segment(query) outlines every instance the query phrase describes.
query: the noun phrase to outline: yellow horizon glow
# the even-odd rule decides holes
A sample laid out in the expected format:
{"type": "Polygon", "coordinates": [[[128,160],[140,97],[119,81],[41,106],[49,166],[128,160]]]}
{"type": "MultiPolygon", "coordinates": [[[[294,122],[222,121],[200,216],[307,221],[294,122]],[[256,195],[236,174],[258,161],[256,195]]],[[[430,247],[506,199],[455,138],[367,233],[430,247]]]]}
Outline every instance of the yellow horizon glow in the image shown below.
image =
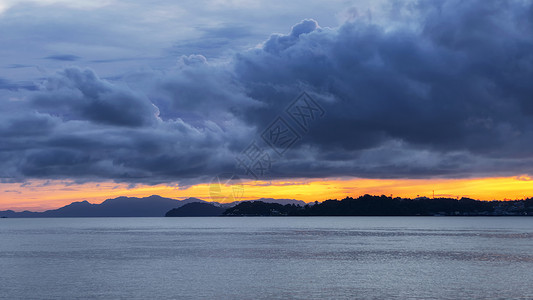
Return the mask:
{"type": "Polygon", "coordinates": [[[230,186],[222,186],[219,194],[213,194],[213,186],[209,184],[199,184],[188,187],[180,187],[176,185],[138,185],[130,188],[128,184],[120,184],[109,182],[74,184],[66,181],[55,181],[33,180],[24,184],[16,183],[0,183],[0,210],[11,209],[17,211],[28,210],[39,211],[58,208],[73,202],[86,200],[94,204],[100,203],[107,199],[123,196],[134,197],[145,197],[153,195],[176,199],[182,199],[193,197],[208,201],[215,201],[229,202],[235,200],[250,200],[262,198],[278,198],[302,200],[306,202],[323,201],[329,199],[341,199],[348,196],[357,197],[366,194],[412,198],[420,196],[432,197],[435,190],[435,197],[468,197],[481,200],[496,200],[519,199],[533,196],[533,180],[524,174],[511,177],[498,177],[459,179],[377,179],[355,178],[293,179],[275,180],[270,182],[262,181],[249,181],[230,186]],[[237,191],[236,199],[227,198],[223,195],[237,191]]]}

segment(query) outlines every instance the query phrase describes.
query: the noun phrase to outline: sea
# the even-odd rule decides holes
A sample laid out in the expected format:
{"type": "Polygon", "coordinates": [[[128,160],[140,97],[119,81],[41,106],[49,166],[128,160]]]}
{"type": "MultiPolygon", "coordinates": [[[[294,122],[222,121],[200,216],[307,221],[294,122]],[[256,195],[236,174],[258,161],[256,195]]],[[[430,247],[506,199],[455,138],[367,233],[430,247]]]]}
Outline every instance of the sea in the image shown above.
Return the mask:
{"type": "Polygon", "coordinates": [[[76,218],[0,219],[0,299],[533,299],[533,217],[207,217],[187,218],[76,218]]]}

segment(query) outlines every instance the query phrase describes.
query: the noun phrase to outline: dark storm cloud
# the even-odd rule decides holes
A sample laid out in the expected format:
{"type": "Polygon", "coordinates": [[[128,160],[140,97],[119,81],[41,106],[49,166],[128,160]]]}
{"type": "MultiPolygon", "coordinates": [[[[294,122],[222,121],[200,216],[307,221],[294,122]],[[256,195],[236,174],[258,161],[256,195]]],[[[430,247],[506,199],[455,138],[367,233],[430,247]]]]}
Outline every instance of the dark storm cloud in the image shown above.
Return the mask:
{"type": "Polygon", "coordinates": [[[111,179],[123,182],[157,183],[203,177],[218,170],[230,168],[233,163],[230,151],[223,149],[228,145],[235,145],[240,140],[246,140],[250,131],[236,121],[228,120],[226,131],[213,122],[205,120],[195,127],[184,122],[179,118],[163,121],[157,114],[158,110],[146,97],[136,93],[126,87],[115,85],[98,78],[91,70],[69,68],[50,78],[44,85],[42,91],[33,97],[31,102],[7,102],[0,123],[0,132],[2,139],[0,154],[3,164],[0,177],[19,181],[25,178],[72,179],[78,181],[111,179]]]}
{"type": "Polygon", "coordinates": [[[153,100],[156,105],[161,108],[161,117],[166,119],[178,117],[185,118],[191,118],[203,120],[208,119],[213,121],[220,122],[236,117],[238,118],[249,109],[253,107],[265,106],[247,95],[242,85],[236,81],[233,73],[225,68],[208,64],[206,58],[200,54],[179,57],[176,70],[162,74],[150,74],[154,87],[154,94],[153,100]]]}
{"type": "MultiPolygon", "coordinates": [[[[530,174],[533,167],[533,7],[527,2],[474,1],[449,1],[396,3],[387,7],[391,20],[373,22],[371,17],[354,18],[337,28],[327,28],[310,19],[298,23],[286,34],[274,34],[259,47],[238,54],[228,63],[210,63],[202,53],[180,57],[175,65],[163,71],[139,72],[108,82],[87,69],[68,68],[51,77],[25,101],[7,101],[0,120],[2,170],[0,178],[73,178],[80,180],[113,179],[117,181],[154,183],[176,181],[202,181],[221,172],[234,171],[234,157],[254,140],[260,140],[261,133],[301,91],[307,91],[325,111],[325,117],[315,120],[299,142],[281,157],[276,155],[271,177],[309,177],[352,176],[388,178],[441,176],[454,177],[530,174]]],[[[248,34],[247,29],[205,29],[205,36],[230,40],[248,34]]]]}
{"type": "Polygon", "coordinates": [[[43,112],[60,115],[66,120],[87,120],[93,122],[118,126],[129,126],[133,127],[151,124],[155,122],[159,110],[145,97],[137,95],[126,89],[114,86],[98,78],[93,71],[70,68],[63,71],[47,81],[45,86],[46,90],[32,99],[33,105],[43,112]]]}
{"type": "MultiPolygon", "coordinates": [[[[438,151],[463,151],[506,158],[510,153],[530,156],[526,147],[531,145],[531,108],[533,101],[533,43],[531,32],[531,15],[522,12],[531,9],[483,1],[476,4],[449,1],[439,7],[420,5],[424,17],[416,30],[387,28],[373,24],[354,21],[334,30],[317,28],[311,21],[299,23],[289,35],[271,37],[261,49],[239,55],[236,64],[236,72],[243,83],[256,93],[255,97],[275,108],[280,104],[278,99],[288,99],[301,86],[331,100],[322,102],[329,116],[312,130],[308,142],[326,151],[335,147],[342,152],[376,147],[389,140],[399,140],[418,147],[438,151]],[[280,93],[280,87],[285,87],[290,93],[280,93]]],[[[257,120],[256,114],[251,114],[253,120],[257,120]]]]}

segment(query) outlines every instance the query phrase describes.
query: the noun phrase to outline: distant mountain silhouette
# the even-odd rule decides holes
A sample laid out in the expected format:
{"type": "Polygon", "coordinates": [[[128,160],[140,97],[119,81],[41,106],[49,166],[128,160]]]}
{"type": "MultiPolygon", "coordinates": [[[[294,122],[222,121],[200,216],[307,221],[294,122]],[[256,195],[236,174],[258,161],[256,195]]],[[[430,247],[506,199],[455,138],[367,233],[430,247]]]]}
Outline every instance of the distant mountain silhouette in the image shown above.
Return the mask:
{"type": "Polygon", "coordinates": [[[161,217],[170,209],[179,207],[191,202],[202,202],[202,200],[195,198],[190,198],[183,200],[179,200],[161,197],[153,194],[153,196],[143,198],[129,197],[120,197],[106,200],[100,204],[92,204],[86,201],[76,202],[54,210],[49,210],[42,212],[34,212],[26,211],[22,212],[6,211],[0,211],[0,215],[11,218],[18,217],[111,217],[161,217]]]}
{"type": "Polygon", "coordinates": [[[406,198],[364,195],[357,198],[347,197],[341,200],[328,200],[315,204],[306,204],[302,201],[290,199],[278,199],[264,198],[257,200],[228,203],[207,202],[197,198],[190,198],[182,200],[171,199],[154,195],[146,198],[122,197],[106,200],[100,204],[92,204],[86,201],[74,202],[58,209],[41,212],[15,212],[11,210],[0,211],[0,217],[16,218],[25,217],[29,218],[42,217],[163,217],[168,212],[168,216],[213,216],[217,215],[234,216],[398,216],[412,216],[416,215],[429,216],[433,215],[486,216],[502,216],[533,215],[533,198],[511,201],[482,201],[465,198],[460,199],[446,198],[420,198],[412,199],[406,198]]]}
{"type": "Polygon", "coordinates": [[[226,209],[226,208],[208,203],[202,202],[192,202],[194,203],[189,203],[182,206],[178,208],[175,208],[169,211],[164,215],[167,217],[196,217],[217,216],[221,216],[226,209]]]}
{"type": "MultiPolygon", "coordinates": [[[[17,218],[56,217],[162,217],[169,211],[173,209],[178,208],[190,203],[210,203],[214,206],[224,210],[234,206],[242,202],[225,203],[209,202],[196,198],[192,197],[182,200],[166,198],[156,195],[142,198],[130,197],[120,197],[106,200],[100,204],[92,204],[87,201],[75,202],[57,209],[40,212],[33,212],[29,211],[17,212],[10,210],[4,211],[0,211],[0,217],[17,218]]],[[[306,204],[302,201],[289,199],[263,199],[264,202],[300,204],[306,204]]],[[[209,210],[205,213],[211,213],[209,210]]],[[[199,206],[195,207],[200,210],[199,206]]]]}

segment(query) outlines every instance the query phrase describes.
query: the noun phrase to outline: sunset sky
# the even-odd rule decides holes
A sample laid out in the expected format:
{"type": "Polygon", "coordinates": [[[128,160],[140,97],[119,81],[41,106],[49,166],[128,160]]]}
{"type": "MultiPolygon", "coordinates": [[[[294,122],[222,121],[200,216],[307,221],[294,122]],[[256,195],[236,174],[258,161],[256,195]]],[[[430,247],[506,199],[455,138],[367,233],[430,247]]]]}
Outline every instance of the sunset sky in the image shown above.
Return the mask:
{"type": "Polygon", "coordinates": [[[208,0],[204,1],[48,0],[0,0],[0,210],[44,210],[83,200],[94,203],[120,196],[160,196],[182,199],[190,197],[226,201],[213,194],[213,186],[232,178],[222,189],[222,195],[233,194],[238,186],[238,199],[283,198],[313,201],[371,194],[402,196],[470,197],[481,200],[533,197],[533,60],[533,5],[531,1],[452,0],[432,1],[345,0],[333,1],[294,1],[208,0]]]}

